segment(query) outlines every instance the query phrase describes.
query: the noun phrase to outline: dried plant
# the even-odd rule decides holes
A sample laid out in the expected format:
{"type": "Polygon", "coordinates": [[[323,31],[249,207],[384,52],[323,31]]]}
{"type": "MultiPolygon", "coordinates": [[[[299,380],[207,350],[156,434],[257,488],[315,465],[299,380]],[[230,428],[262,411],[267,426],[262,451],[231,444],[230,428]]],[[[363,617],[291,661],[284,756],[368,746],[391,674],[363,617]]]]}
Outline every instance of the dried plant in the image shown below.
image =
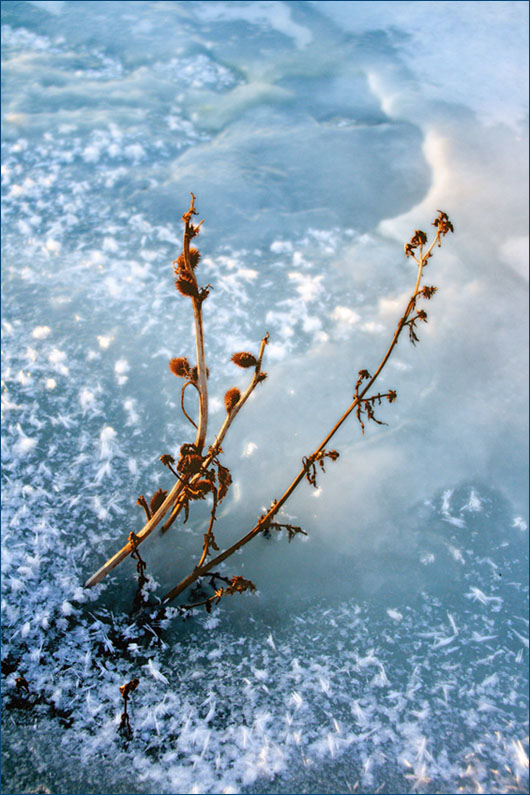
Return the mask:
{"type": "MultiPolygon", "coordinates": [[[[203,606],[208,611],[226,595],[257,590],[252,582],[238,575],[228,578],[212,571],[259,534],[269,536],[271,530],[286,531],[289,542],[299,534],[307,535],[301,527],[273,520],[304,477],[316,489],[318,471],[324,474],[326,460],[335,461],[340,455],[335,449],[326,449],[332,438],[350,415],[354,412],[364,434],[365,422],[385,423],[375,416],[375,409],[384,402],[392,403],[398,398],[395,389],[370,394],[372,388],[395,348],[405,327],[414,346],[418,341],[418,322],[427,322],[427,313],[417,305],[421,299],[430,300],[437,290],[435,286],[421,286],[423,272],[433,252],[453,226],[445,212],[439,211],[434,223],[435,235],[429,246],[425,232],[417,230],[404,248],[405,255],[417,263],[417,276],[414,288],[387,350],[373,375],[366,369],[359,370],[350,405],[314,452],[302,459],[301,469],[279,499],[273,501],[268,511],[260,516],[255,525],[232,545],[221,551],[213,531],[219,506],[229,490],[232,480],[229,469],[220,460],[222,443],[233,421],[253,391],[267,376],[262,370],[262,362],[269,335],[263,337],[257,355],[247,351],[237,352],[231,357],[235,365],[254,371],[244,393],[234,386],[224,396],[226,416],[212,444],[205,450],[208,425],[208,370],[205,357],[202,305],[209,295],[210,285],[200,287],[196,274],[201,254],[189,244],[198,234],[203,221],[195,225],[195,198],[192,193],[190,205],[182,219],[184,223],[183,250],[173,263],[177,291],[187,300],[191,300],[195,326],[196,364],[192,366],[186,357],[174,357],[168,367],[177,377],[185,379],[181,391],[181,407],[184,415],[196,431],[194,441],[182,444],[178,461],[168,454],[161,455],[160,460],[176,480],[168,492],[159,488],[148,503],[142,494],[136,502],[145,511],[146,522],[138,534],[130,533],[127,544],[105,563],[85,584],[90,587],[101,581],[109,572],[129,555],[136,558],[140,593],[147,580],[145,573],[146,565],[138,550],[139,546],[164,519],[161,531],[166,532],[182,511],[187,521],[191,503],[198,500],[211,500],[210,517],[197,562],[188,575],[164,596],[162,606],[167,605],[192,586],[191,595],[196,601],[178,606],[181,613],[203,606]],[[184,395],[188,386],[193,386],[198,398],[197,423],[184,408],[184,395]],[[213,592],[209,596],[203,587],[204,578],[213,592]]],[[[126,696],[122,693],[125,703],[123,722],[125,731],[129,731],[126,696]]]]}
{"type": "Polygon", "coordinates": [[[122,734],[125,740],[131,739],[132,735],[133,734],[128,711],[128,700],[131,693],[139,686],[139,680],[136,678],[125,684],[120,687],[120,691],[123,701],[123,713],[122,711],[118,732],[122,734]]]}

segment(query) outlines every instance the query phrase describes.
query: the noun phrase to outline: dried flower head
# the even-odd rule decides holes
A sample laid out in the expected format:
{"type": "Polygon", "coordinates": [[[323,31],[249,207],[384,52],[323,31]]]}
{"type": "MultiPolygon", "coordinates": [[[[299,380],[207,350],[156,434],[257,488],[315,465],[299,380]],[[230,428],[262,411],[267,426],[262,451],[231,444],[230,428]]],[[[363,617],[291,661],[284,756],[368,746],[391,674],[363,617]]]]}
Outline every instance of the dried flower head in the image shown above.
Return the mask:
{"type": "Polygon", "coordinates": [[[454,232],[454,228],[448,216],[445,212],[438,210],[439,216],[434,220],[433,225],[438,228],[438,230],[442,236],[445,236],[449,231],[454,232]]]}
{"type": "Polygon", "coordinates": [[[177,275],[181,272],[185,271],[186,267],[185,259],[183,251],[182,253],[178,256],[177,260],[173,261],[173,265],[177,264],[177,267],[173,269],[177,275]]]}
{"type": "MultiPolygon", "coordinates": [[[[202,456],[195,452],[182,452],[177,465],[178,471],[185,475],[193,475],[199,472],[202,466],[203,461],[202,456]]],[[[187,445],[183,445],[183,447],[188,447],[187,445]]]]}
{"type": "Polygon", "coordinates": [[[149,521],[151,517],[151,513],[148,505],[144,495],[140,495],[137,500],[136,504],[144,509],[146,516],[147,520],[149,521]]]}
{"type": "Polygon", "coordinates": [[[151,499],[150,504],[150,510],[153,515],[163,503],[167,495],[167,491],[160,489],[154,493],[151,499]]]}
{"type": "Polygon", "coordinates": [[[427,242],[427,235],[423,231],[419,230],[415,230],[414,234],[411,239],[409,243],[405,244],[404,248],[405,256],[409,256],[413,255],[414,250],[419,246],[424,246],[427,242]]]}
{"type": "Polygon", "coordinates": [[[419,230],[415,230],[414,234],[410,241],[411,245],[415,247],[421,245],[425,245],[427,242],[427,235],[423,231],[419,230]]]}
{"type": "Polygon", "coordinates": [[[258,364],[256,357],[252,354],[248,352],[237,352],[232,357],[232,361],[238,366],[242,368],[256,367],[258,364]]]}
{"type": "Polygon", "coordinates": [[[170,360],[169,364],[169,368],[176,376],[181,377],[190,377],[191,373],[191,368],[189,362],[186,357],[177,357],[170,360]]]}
{"type": "Polygon", "coordinates": [[[128,696],[132,692],[137,688],[139,684],[139,680],[135,677],[133,680],[121,686],[120,687],[120,692],[124,700],[127,700],[128,696]]]}
{"type": "Polygon", "coordinates": [[[429,300],[430,300],[432,296],[436,293],[437,289],[435,286],[424,286],[422,290],[421,290],[419,294],[423,296],[425,298],[429,300]]]}
{"type": "Polygon", "coordinates": [[[224,402],[227,413],[230,413],[240,400],[241,394],[237,387],[234,387],[227,391],[225,395],[224,402]]]}

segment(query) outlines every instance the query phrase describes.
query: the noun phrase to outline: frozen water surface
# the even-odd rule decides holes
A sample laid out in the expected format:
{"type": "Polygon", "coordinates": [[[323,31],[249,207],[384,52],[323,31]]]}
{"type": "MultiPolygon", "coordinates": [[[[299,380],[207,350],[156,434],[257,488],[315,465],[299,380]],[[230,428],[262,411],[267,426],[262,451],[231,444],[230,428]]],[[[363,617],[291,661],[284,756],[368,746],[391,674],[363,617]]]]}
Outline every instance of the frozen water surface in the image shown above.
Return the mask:
{"type": "MultiPolygon", "coordinates": [[[[3,789],[10,792],[526,792],[528,788],[527,218],[527,4],[519,2],[394,3],[344,2],[65,2],[3,2],[2,434],[3,789]],[[190,440],[168,359],[193,353],[189,307],[173,290],[171,262],[177,255],[190,189],[205,220],[200,239],[202,280],[215,286],[205,306],[213,433],[223,420],[222,395],[245,380],[229,361],[235,350],[255,350],[266,329],[272,335],[265,367],[270,376],[238,417],[223,450],[235,482],[219,516],[217,539],[227,544],[249,528],[349,404],[358,369],[377,367],[415,277],[401,247],[416,227],[426,229],[440,207],[450,214],[456,230],[427,268],[426,281],[439,286],[417,349],[401,341],[381,381],[400,398],[380,415],[390,427],[344,427],[334,443],[341,455],[319,479],[318,491],[302,485],[284,509],[284,520],[304,527],[308,539],[258,538],[223,569],[255,580],[260,592],[228,598],[210,615],[166,619],[161,639],[130,615],[135,591],[134,564],[128,560],[97,588],[86,592],[82,583],[142,524],[135,498],[170,485],[157,457],[190,440]],[[121,686],[135,677],[141,682],[129,699],[133,739],[120,738],[121,686]],[[29,696],[16,689],[20,674],[29,684],[29,696]]],[[[206,508],[198,508],[188,522],[143,544],[152,594],[161,595],[189,570],[201,545],[206,508]]]]}

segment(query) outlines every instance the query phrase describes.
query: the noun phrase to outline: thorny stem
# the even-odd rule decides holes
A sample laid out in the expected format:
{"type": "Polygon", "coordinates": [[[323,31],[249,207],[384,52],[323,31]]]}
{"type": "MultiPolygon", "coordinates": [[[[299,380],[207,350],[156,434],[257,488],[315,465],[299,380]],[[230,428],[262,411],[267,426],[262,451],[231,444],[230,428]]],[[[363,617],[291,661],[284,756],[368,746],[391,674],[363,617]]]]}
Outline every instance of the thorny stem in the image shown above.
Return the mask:
{"type": "MultiPolygon", "coordinates": [[[[279,511],[305,476],[308,469],[304,466],[282,495],[278,501],[274,502],[268,512],[263,516],[249,532],[230,547],[204,565],[196,567],[187,577],[166,594],[163,600],[163,604],[167,604],[177,597],[200,577],[205,575],[210,569],[217,566],[244,546],[267,527],[271,520],[279,511]]],[[[418,271],[415,287],[404,313],[400,319],[391,342],[377,369],[367,382],[361,392],[357,394],[351,404],[314,452],[309,458],[314,460],[319,453],[323,450],[348,417],[371,388],[385,366],[395,347],[404,326],[415,306],[424,266],[434,246],[440,239],[440,230],[437,229],[434,239],[424,255],[420,245],[419,259],[414,258],[418,264],[418,271]]]]}

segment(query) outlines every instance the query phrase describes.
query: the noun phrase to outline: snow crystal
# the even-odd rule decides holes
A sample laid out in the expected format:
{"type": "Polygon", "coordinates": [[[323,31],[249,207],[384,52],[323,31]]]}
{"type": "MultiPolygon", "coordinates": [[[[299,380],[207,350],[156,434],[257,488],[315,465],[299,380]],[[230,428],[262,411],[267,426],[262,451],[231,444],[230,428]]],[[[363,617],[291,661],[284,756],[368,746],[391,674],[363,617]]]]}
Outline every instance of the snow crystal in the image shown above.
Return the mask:
{"type": "Polygon", "coordinates": [[[36,326],[32,332],[32,336],[37,339],[44,339],[50,335],[52,329],[48,326],[36,326]]]}

